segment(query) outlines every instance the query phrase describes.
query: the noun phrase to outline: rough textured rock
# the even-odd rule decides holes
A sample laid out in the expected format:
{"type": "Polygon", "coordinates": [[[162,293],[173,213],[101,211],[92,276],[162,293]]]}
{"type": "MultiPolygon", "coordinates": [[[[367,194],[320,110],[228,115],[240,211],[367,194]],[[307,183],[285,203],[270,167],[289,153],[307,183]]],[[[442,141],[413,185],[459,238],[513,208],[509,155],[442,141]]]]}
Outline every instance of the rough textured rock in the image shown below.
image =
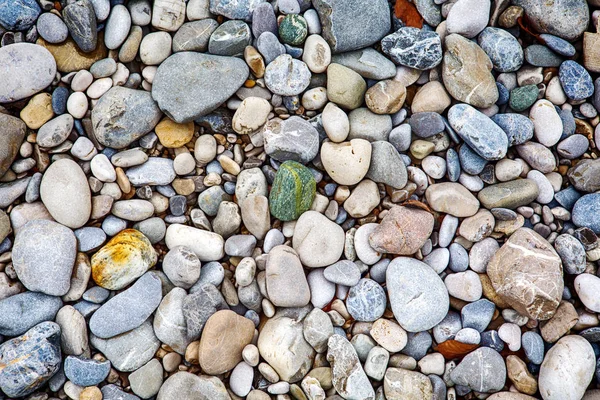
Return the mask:
{"type": "Polygon", "coordinates": [[[383,52],[390,56],[395,63],[404,66],[420,70],[426,70],[436,67],[442,60],[442,45],[440,37],[437,33],[410,27],[403,27],[397,31],[383,38],[381,42],[383,52]]]}
{"type": "Polygon", "coordinates": [[[521,228],[515,232],[495,254],[488,263],[487,273],[496,292],[516,310],[520,313],[534,319],[547,320],[553,316],[561,300],[563,291],[562,264],[559,256],[550,244],[533,230],[526,228],[521,228]]]}
{"type": "Polygon", "coordinates": [[[345,337],[335,334],[328,339],[328,346],[327,359],[332,367],[332,383],[338,393],[346,399],[354,399],[375,400],[375,393],[362,367],[356,351],[350,342],[345,337]]]}
{"type": "Polygon", "coordinates": [[[369,243],[374,250],[383,253],[389,253],[403,255],[408,255],[416,253],[423,245],[432,233],[434,224],[434,219],[431,214],[423,210],[399,206],[395,206],[390,209],[376,229],[371,234],[369,238],[369,243]]]}
{"type": "Polygon", "coordinates": [[[20,119],[6,114],[0,113],[0,127],[2,125],[3,133],[0,137],[0,176],[4,175],[16,157],[19,151],[19,149],[25,137],[26,129],[27,128],[24,122],[20,119]]]}
{"type": "Polygon", "coordinates": [[[92,111],[92,121],[95,137],[103,145],[117,149],[122,149],[152,130],[160,120],[162,114],[149,92],[117,86],[110,89],[100,98],[92,111]]]}
{"type": "Polygon", "coordinates": [[[384,377],[384,392],[387,400],[400,400],[433,399],[433,388],[432,383],[427,376],[421,373],[400,368],[388,368],[384,377]]]}

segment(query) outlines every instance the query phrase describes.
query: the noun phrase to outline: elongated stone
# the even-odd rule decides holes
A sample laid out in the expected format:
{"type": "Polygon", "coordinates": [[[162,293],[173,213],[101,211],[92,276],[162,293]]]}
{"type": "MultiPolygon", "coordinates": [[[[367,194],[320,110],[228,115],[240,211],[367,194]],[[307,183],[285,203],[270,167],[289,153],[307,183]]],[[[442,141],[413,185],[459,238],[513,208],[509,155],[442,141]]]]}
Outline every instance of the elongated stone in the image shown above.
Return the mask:
{"type": "Polygon", "coordinates": [[[293,161],[285,161],[280,167],[275,177],[269,197],[269,203],[271,214],[282,221],[289,221],[297,219],[300,215],[311,207],[316,191],[316,182],[312,173],[308,168],[297,162],[293,161]]]}

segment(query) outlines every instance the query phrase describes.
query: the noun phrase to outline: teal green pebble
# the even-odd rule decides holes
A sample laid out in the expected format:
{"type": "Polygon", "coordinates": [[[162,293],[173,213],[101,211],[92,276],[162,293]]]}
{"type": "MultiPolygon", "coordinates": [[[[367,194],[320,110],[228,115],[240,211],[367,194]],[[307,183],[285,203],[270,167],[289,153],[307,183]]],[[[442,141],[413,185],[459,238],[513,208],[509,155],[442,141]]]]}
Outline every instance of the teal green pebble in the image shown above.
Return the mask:
{"type": "Polygon", "coordinates": [[[538,89],[536,85],[529,85],[517,88],[511,90],[509,104],[512,109],[517,112],[520,112],[525,110],[531,106],[537,101],[538,97],[538,89]]]}
{"type": "Polygon", "coordinates": [[[269,202],[271,214],[276,218],[282,221],[289,221],[296,220],[304,212],[310,209],[316,193],[316,182],[313,175],[309,169],[300,163],[293,161],[286,161],[279,167],[272,186],[269,198],[269,202]]]}
{"type": "Polygon", "coordinates": [[[300,45],[305,41],[308,32],[306,20],[302,16],[295,14],[289,14],[284,17],[279,26],[279,36],[283,43],[294,46],[300,45]]]}

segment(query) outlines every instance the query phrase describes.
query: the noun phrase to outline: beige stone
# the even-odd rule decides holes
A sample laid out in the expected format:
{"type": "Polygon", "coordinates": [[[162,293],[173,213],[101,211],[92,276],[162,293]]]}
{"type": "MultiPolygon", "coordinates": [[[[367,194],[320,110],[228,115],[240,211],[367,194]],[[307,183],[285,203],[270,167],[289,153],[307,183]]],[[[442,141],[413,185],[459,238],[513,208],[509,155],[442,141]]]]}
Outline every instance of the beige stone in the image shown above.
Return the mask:
{"type": "Polygon", "coordinates": [[[384,392],[387,400],[420,400],[433,398],[433,388],[431,382],[427,376],[418,372],[395,368],[388,368],[384,378],[384,392]]]}
{"type": "Polygon", "coordinates": [[[52,118],[54,114],[51,103],[52,97],[49,93],[39,93],[31,98],[27,105],[21,110],[20,115],[21,118],[30,129],[37,129],[52,118]]]}
{"type": "Polygon", "coordinates": [[[404,104],[406,97],[406,87],[400,82],[392,80],[383,80],[378,82],[367,90],[365,97],[366,106],[374,113],[379,114],[393,114],[399,111],[404,104]]]}
{"type": "Polygon", "coordinates": [[[379,252],[396,254],[401,255],[408,255],[416,253],[430,236],[433,230],[434,224],[434,219],[431,213],[420,209],[401,206],[394,206],[388,212],[383,219],[381,223],[371,234],[369,238],[369,243],[374,250],[379,252]]]}
{"type": "Polygon", "coordinates": [[[583,64],[585,68],[591,72],[600,72],[600,34],[596,33],[589,32],[585,32],[583,38],[583,64]]]}
{"type": "Polygon", "coordinates": [[[540,329],[542,336],[546,342],[553,343],[569,332],[570,329],[576,325],[579,319],[579,316],[574,306],[570,303],[566,301],[562,301],[552,318],[545,324],[540,329]]]}
{"type": "Polygon", "coordinates": [[[406,331],[397,323],[391,320],[381,318],[374,322],[370,330],[371,337],[382,347],[391,353],[396,353],[401,351],[406,346],[408,339],[406,331]]]}
{"type": "Polygon", "coordinates": [[[466,218],[463,220],[459,228],[459,234],[466,239],[472,242],[478,242],[489,236],[492,232],[495,226],[495,218],[488,210],[480,209],[474,216],[466,218]]]}
{"type": "Polygon", "coordinates": [[[331,178],[337,183],[343,185],[354,185],[361,181],[368,171],[370,165],[372,148],[371,143],[363,139],[352,139],[351,141],[339,143],[324,142],[321,148],[321,160],[325,169],[331,178]]]}
{"type": "Polygon", "coordinates": [[[498,92],[495,80],[491,72],[493,66],[491,61],[484,51],[474,42],[469,40],[458,34],[451,34],[445,38],[446,51],[444,57],[442,67],[442,73],[444,84],[451,96],[460,101],[479,108],[487,108],[495,104],[498,98],[498,92]]]}
{"type": "Polygon", "coordinates": [[[471,192],[459,183],[449,182],[435,184],[428,187],[426,191],[425,196],[430,207],[439,212],[450,214],[457,217],[469,217],[476,214],[479,209],[479,202],[471,192]]]}
{"type": "Polygon", "coordinates": [[[328,99],[343,108],[354,109],[360,107],[363,102],[363,98],[367,88],[366,82],[359,74],[352,70],[339,64],[331,63],[327,70],[327,91],[328,99]]]}
{"type": "Polygon", "coordinates": [[[194,132],[194,122],[192,121],[185,123],[178,123],[165,116],[155,127],[155,132],[159,139],[162,145],[168,148],[176,148],[181,147],[188,143],[192,139],[194,132]]]}
{"type": "Polygon", "coordinates": [[[37,40],[36,44],[43,46],[52,54],[56,61],[58,71],[66,73],[90,68],[93,63],[107,57],[108,51],[104,44],[103,35],[99,33],[97,46],[95,50],[89,53],[82,52],[73,40],[69,38],[65,41],[59,44],[52,44],[48,43],[41,38],[37,40]]]}
{"type": "Polygon", "coordinates": [[[519,228],[496,253],[489,262],[487,268],[487,273],[497,293],[519,313],[533,319],[546,320],[552,317],[559,305],[563,292],[563,277],[562,264],[559,256],[550,244],[542,237],[534,231],[528,228],[519,228]]]}
{"type": "Polygon", "coordinates": [[[268,101],[262,98],[256,97],[248,97],[243,100],[241,104],[234,114],[232,122],[232,127],[234,131],[240,134],[250,134],[260,129],[266,122],[272,107],[268,101]]]}
{"type": "Polygon", "coordinates": [[[417,92],[414,97],[411,106],[412,113],[425,112],[431,112],[442,113],[451,105],[451,99],[442,83],[437,81],[431,81],[422,86],[417,92]]]}
{"type": "Polygon", "coordinates": [[[506,360],[508,377],[520,392],[530,395],[534,395],[537,391],[537,381],[528,370],[526,364],[517,356],[513,355],[509,355],[506,360]]]}
{"type": "Polygon", "coordinates": [[[234,368],[242,359],[242,349],[251,342],[254,335],[254,324],[248,319],[239,315],[232,311],[228,310],[221,310],[212,315],[208,320],[203,330],[200,342],[198,355],[199,363],[204,372],[211,375],[216,375],[224,373],[234,368]]]}

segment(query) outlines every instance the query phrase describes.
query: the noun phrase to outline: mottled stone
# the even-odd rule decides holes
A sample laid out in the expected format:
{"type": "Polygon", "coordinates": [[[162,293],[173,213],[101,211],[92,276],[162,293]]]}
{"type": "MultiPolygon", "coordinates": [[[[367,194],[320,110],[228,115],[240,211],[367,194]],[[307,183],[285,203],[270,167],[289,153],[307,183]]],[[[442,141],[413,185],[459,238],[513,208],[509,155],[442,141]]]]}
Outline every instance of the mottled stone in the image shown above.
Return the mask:
{"type": "Polygon", "coordinates": [[[143,234],[136,230],[132,229],[127,229],[122,231],[111,239],[108,243],[92,256],[91,262],[92,268],[92,276],[94,280],[98,285],[110,290],[118,290],[124,288],[136,279],[141,276],[157,262],[157,254],[149,241],[143,234]]]}
{"type": "Polygon", "coordinates": [[[448,119],[450,124],[464,141],[479,155],[487,160],[498,160],[503,158],[506,154],[508,146],[508,140],[507,136],[501,128],[485,115],[474,108],[466,104],[457,104],[448,111],[448,119]]]}
{"type": "Polygon", "coordinates": [[[229,309],[229,307],[225,301],[221,293],[213,284],[207,283],[203,283],[198,286],[194,286],[195,290],[185,297],[183,301],[182,310],[186,323],[187,333],[188,337],[193,340],[199,339],[203,328],[210,317],[217,311],[229,309]]]}
{"type": "Polygon", "coordinates": [[[54,322],[42,322],[29,330],[23,335],[4,342],[0,347],[0,361],[3,367],[0,373],[0,388],[7,396],[14,397],[26,396],[40,388],[59,370],[61,361],[60,336],[60,327],[54,322]]]}
{"type": "Polygon", "coordinates": [[[0,25],[8,30],[25,31],[29,29],[36,21],[42,10],[35,0],[10,0],[0,4],[0,25]]]}
{"type": "Polygon", "coordinates": [[[55,60],[58,71],[67,73],[89,68],[96,62],[107,57],[108,51],[104,44],[101,33],[95,50],[89,53],[84,53],[77,45],[73,39],[69,38],[64,42],[57,44],[51,44],[40,38],[35,43],[45,48],[51,53],[55,60]]]}
{"type": "Polygon", "coordinates": [[[231,20],[223,23],[217,27],[211,35],[208,44],[208,49],[211,54],[223,56],[234,56],[242,54],[246,46],[250,45],[251,41],[251,36],[250,27],[245,22],[237,20],[231,20]]]}
{"type": "Polygon", "coordinates": [[[360,50],[333,55],[331,61],[346,67],[360,74],[363,78],[380,80],[394,77],[396,73],[396,67],[393,62],[374,49],[368,47],[360,50]]]}
{"type": "Polygon", "coordinates": [[[579,37],[587,28],[590,20],[590,15],[588,6],[586,0],[560,0],[549,3],[542,0],[517,0],[512,3],[522,7],[533,26],[538,32],[552,34],[566,40],[572,41],[579,37]]]}
{"type": "MultiPolygon", "coordinates": [[[[285,120],[277,119],[273,119],[267,122],[262,129],[262,134],[264,141],[264,147],[267,155],[276,160],[283,162],[290,160],[305,164],[313,160],[317,155],[319,148],[319,135],[317,130],[307,121],[297,116],[293,116],[285,120]]],[[[253,115],[254,119],[257,116],[253,115]]]]}
{"type": "Polygon", "coordinates": [[[95,386],[102,382],[108,375],[110,371],[110,362],[74,356],[69,356],[65,359],[64,366],[64,372],[67,378],[70,381],[79,386],[95,386]]]}
{"type": "Polygon", "coordinates": [[[294,59],[288,54],[281,54],[266,66],[264,78],[266,86],[272,93],[284,96],[292,96],[299,95],[309,86],[311,74],[306,64],[302,61],[294,59]]]}
{"type": "Polygon", "coordinates": [[[491,27],[486,27],[478,37],[478,42],[483,51],[488,55],[496,71],[501,72],[514,72],[520,69],[523,63],[523,50],[520,44],[512,34],[503,29],[491,27]]]}
{"type": "Polygon", "coordinates": [[[210,5],[209,9],[211,13],[224,16],[231,19],[239,19],[249,21],[252,19],[253,11],[262,3],[266,0],[210,0],[210,5]]]}
{"type": "Polygon", "coordinates": [[[315,195],[316,185],[314,177],[310,170],[301,164],[294,161],[285,161],[280,167],[275,177],[269,197],[269,203],[271,214],[275,217],[283,221],[288,221],[297,219],[302,213],[308,210],[312,204],[315,195]]]}
{"type": "Polygon", "coordinates": [[[183,24],[175,34],[173,37],[173,52],[192,51],[197,51],[204,52],[208,50],[209,38],[218,26],[217,20],[209,19],[203,19],[201,20],[188,22],[183,24]]]}
{"type": "Polygon", "coordinates": [[[442,66],[442,74],[445,87],[451,96],[457,100],[479,108],[486,108],[492,106],[498,99],[499,95],[495,80],[491,72],[493,65],[486,53],[475,43],[457,34],[451,34],[445,38],[446,49],[442,66]]]}
{"type": "Polygon", "coordinates": [[[346,307],[350,315],[357,321],[365,321],[369,322],[374,321],[381,317],[385,311],[386,301],[385,293],[382,287],[376,282],[370,279],[363,278],[355,286],[351,287],[346,302],[346,307]]]}
{"type": "Polygon", "coordinates": [[[440,64],[442,60],[442,46],[440,37],[437,33],[410,27],[403,27],[397,31],[383,38],[381,42],[382,50],[385,54],[389,55],[396,64],[421,70],[425,70],[433,68],[440,64]]]}
{"type": "Polygon", "coordinates": [[[388,368],[385,374],[384,379],[383,386],[386,399],[391,400],[433,399],[433,388],[432,383],[428,377],[421,373],[401,368],[388,368]]]}
{"type": "Polygon", "coordinates": [[[71,276],[75,260],[77,248],[75,236],[71,230],[53,221],[41,220],[33,220],[20,229],[16,237],[12,253],[13,266],[17,275],[24,286],[30,290],[44,293],[53,296],[61,296],[67,293],[69,289],[71,276]]]}
{"type": "Polygon", "coordinates": [[[419,332],[430,329],[442,321],[448,312],[449,304],[449,298],[447,290],[442,280],[430,266],[418,260],[404,257],[397,257],[389,264],[386,274],[386,282],[392,310],[396,319],[404,329],[410,332],[419,332]]]}
{"type": "Polygon", "coordinates": [[[110,89],[100,98],[92,111],[92,122],[95,136],[100,143],[111,148],[122,149],[152,130],[158,123],[162,114],[149,92],[117,86],[110,89]]]}
{"type": "Polygon", "coordinates": [[[254,330],[254,324],[248,319],[238,315],[235,312],[227,310],[221,310],[212,315],[207,321],[201,336],[199,351],[199,362],[204,372],[213,375],[221,374],[234,368],[242,359],[242,351],[244,347],[252,341],[254,330]]]}
{"type": "Polygon", "coordinates": [[[36,292],[25,292],[8,297],[0,301],[0,334],[12,337],[20,335],[39,323],[46,321],[52,321],[62,306],[62,302],[60,298],[36,292]]]}
{"type": "Polygon", "coordinates": [[[338,53],[360,49],[368,47],[376,42],[389,32],[391,24],[390,15],[390,8],[385,0],[375,0],[368,2],[360,0],[315,0],[313,6],[319,15],[322,28],[322,35],[329,44],[334,53],[338,53]]]}
{"type": "Polygon", "coordinates": [[[183,304],[187,294],[185,290],[176,286],[170,290],[162,300],[155,314],[153,325],[155,336],[162,342],[169,346],[176,352],[183,355],[192,339],[187,336],[187,331],[184,313],[183,312],[183,304]]]}
{"type": "Polygon", "coordinates": [[[337,393],[348,399],[375,400],[375,394],[370,382],[362,367],[356,351],[350,342],[345,337],[335,334],[328,339],[328,346],[327,359],[331,365],[332,369],[332,383],[337,393]]]}
{"type": "Polygon", "coordinates": [[[524,115],[513,113],[509,113],[507,114],[497,114],[491,117],[492,121],[504,130],[508,138],[508,145],[510,146],[523,144],[533,138],[534,130],[534,126],[532,121],[524,115]]]}
{"type": "Polygon", "coordinates": [[[152,88],[152,96],[162,111],[175,121],[179,123],[187,122],[196,119],[209,113],[216,109],[240,88],[248,76],[249,68],[243,60],[232,57],[215,56],[203,53],[189,52],[181,52],[168,57],[159,67],[154,78],[152,88]],[[199,98],[196,93],[206,93],[199,98]]]}
{"type": "Polygon", "coordinates": [[[563,290],[562,264],[558,255],[549,243],[533,230],[526,228],[521,228],[514,232],[510,237],[491,259],[487,266],[487,273],[496,292],[516,310],[520,313],[534,319],[547,320],[553,316],[559,304],[563,290]]]}
{"type": "Polygon", "coordinates": [[[380,224],[369,237],[369,243],[374,250],[383,253],[389,253],[403,255],[408,255],[416,253],[425,243],[433,231],[434,219],[432,215],[426,211],[415,208],[411,208],[400,206],[394,206],[388,212],[383,219],[380,224]]]}
{"type": "Polygon", "coordinates": [[[591,76],[585,68],[576,62],[571,60],[567,60],[560,65],[559,74],[560,83],[565,93],[569,99],[576,101],[583,100],[593,95],[594,91],[594,87],[591,76]]]}

